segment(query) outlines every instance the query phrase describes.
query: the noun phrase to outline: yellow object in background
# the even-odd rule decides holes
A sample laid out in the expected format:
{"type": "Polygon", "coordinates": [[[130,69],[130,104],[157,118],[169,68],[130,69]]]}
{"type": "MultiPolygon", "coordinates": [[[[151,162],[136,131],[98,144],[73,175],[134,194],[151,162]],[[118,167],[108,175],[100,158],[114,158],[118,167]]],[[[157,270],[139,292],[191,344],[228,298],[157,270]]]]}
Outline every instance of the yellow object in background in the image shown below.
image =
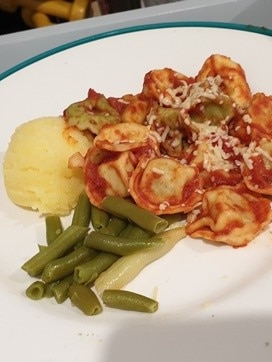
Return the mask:
{"type": "Polygon", "coordinates": [[[11,12],[11,13],[16,11],[18,6],[17,5],[16,1],[12,0],[0,0],[0,9],[7,12],[11,12]]]}
{"type": "Polygon", "coordinates": [[[73,1],[65,0],[0,0],[0,9],[12,13],[20,9],[22,18],[28,27],[41,27],[55,24],[61,22],[80,20],[93,16],[101,15],[103,14],[99,14],[99,6],[98,1],[84,0],[75,0],[73,1]]]}

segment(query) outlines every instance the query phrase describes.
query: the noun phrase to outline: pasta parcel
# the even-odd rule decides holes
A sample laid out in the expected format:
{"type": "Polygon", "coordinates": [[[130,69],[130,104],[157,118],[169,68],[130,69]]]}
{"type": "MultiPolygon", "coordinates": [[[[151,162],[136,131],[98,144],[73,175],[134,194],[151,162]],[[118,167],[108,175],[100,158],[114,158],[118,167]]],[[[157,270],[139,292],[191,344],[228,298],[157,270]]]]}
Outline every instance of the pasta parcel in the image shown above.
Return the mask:
{"type": "MultiPolygon", "coordinates": [[[[246,245],[270,223],[272,216],[269,197],[272,193],[272,97],[262,93],[252,94],[242,66],[226,56],[213,53],[204,63],[196,76],[191,77],[169,68],[151,70],[145,75],[141,92],[135,95],[127,94],[120,97],[106,97],[91,89],[86,100],[73,104],[64,111],[64,117],[68,125],[76,123],[82,129],[91,129],[94,134],[94,142],[81,162],[84,172],[86,191],[92,203],[100,209],[104,198],[109,195],[131,198],[139,206],[157,215],[183,213],[187,220],[186,232],[192,237],[200,237],[216,242],[221,242],[237,247],[246,245]],[[85,104],[84,121],[81,115],[75,120],[75,109],[81,107],[85,104]],[[103,120],[103,128],[97,129],[97,117],[103,120]]],[[[73,168],[73,156],[70,161],[73,168]]]]}

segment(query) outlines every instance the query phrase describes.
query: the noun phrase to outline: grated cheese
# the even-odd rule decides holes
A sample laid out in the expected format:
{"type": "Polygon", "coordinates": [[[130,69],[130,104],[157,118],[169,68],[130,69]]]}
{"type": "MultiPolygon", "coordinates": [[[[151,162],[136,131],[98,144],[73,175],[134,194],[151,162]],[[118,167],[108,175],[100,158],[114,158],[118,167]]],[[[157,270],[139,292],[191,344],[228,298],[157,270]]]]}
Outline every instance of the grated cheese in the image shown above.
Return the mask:
{"type": "Polygon", "coordinates": [[[252,123],[252,119],[249,114],[244,114],[242,118],[245,123],[251,124],[252,123]]]}
{"type": "Polygon", "coordinates": [[[157,118],[157,116],[151,113],[147,115],[147,122],[149,125],[153,125],[154,121],[155,122],[157,118]]]}
{"type": "Polygon", "coordinates": [[[131,103],[128,101],[123,100],[125,99],[119,98],[118,101],[119,103],[127,105],[131,103]]]}
{"type": "Polygon", "coordinates": [[[255,152],[256,146],[256,142],[254,141],[250,143],[248,147],[246,147],[242,148],[241,153],[241,154],[246,165],[249,170],[252,170],[253,168],[253,162],[251,158],[252,156],[256,156],[258,154],[255,152]]]}
{"type": "Polygon", "coordinates": [[[161,141],[164,142],[165,142],[166,139],[169,133],[170,129],[169,125],[168,127],[167,125],[164,129],[162,134],[161,135],[161,141]]]}
{"type": "MultiPolygon", "coordinates": [[[[232,160],[233,156],[237,157],[241,154],[240,143],[239,139],[228,134],[228,127],[224,125],[220,127],[212,125],[208,122],[201,124],[196,124],[199,130],[198,138],[195,140],[195,144],[199,146],[205,144],[205,148],[203,154],[203,168],[209,172],[217,170],[223,170],[227,172],[235,168],[236,164],[232,160]],[[228,152],[224,152],[224,144],[233,151],[228,152]]],[[[198,151],[196,150],[192,154],[197,155],[198,151]]]]}
{"type": "Polygon", "coordinates": [[[272,158],[268,152],[267,152],[259,146],[258,145],[255,149],[255,151],[256,151],[261,155],[271,162],[272,162],[272,158]]]}
{"type": "MultiPolygon", "coordinates": [[[[179,108],[182,124],[186,125],[190,130],[190,138],[196,147],[191,151],[196,160],[192,160],[190,164],[199,163],[199,155],[204,169],[209,172],[217,170],[223,170],[228,172],[239,167],[241,171],[245,164],[248,169],[253,169],[253,162],[252,157],[260,154],[272,163],[272,157],[264,150],[260,147],[257,147],[256,143],[252,142],[247,146],[242,145],[239,138],[229,135],[228,123],[231,117],[226,116],[224,120],[221,120],[220,125],[214,125],[209,121],[201,123],[193,122],[188,111],[195,105],[200,104],[200,109],[204,109],[203,101],[207,99],[213,100],[220,96],[228,97],[221,88],[223,81],[220,75],[214,77],[210,76],[203,80],[189,84],[186,81],[182,80],[179,86],[175,88],[171,84],[164,92],[160,92],[159,99],[159,104],[166,107],[179,108]]],[[[150,113],[147,117],[147,124],[156,128],[158,135],[158,140],[161,144],[166,141],[168,137],[173,141],[169,145],[174,148],[181,145],[180,133],[174,135],[169,126],[162,126],[159,122],[156,125],[157,115],[150,113]]],[[[232,106],[242,116],[242,120],[246,123],[246,132],[249,136],[252,132],[251,126],[252,120],[251,116],[241,107],[232,101],[232,106]]],[[[153,169],[154,173],[163,174],[163,170],[153,169]]],[[[187,165],[186,158],[180,161],[187,165]]],[[[236,126],[235,131],[239,130],[241,126],[236,126]]],[[[223,104],[223,98],[218,103],[223,104]]]]}
{"type": "Polygon", "coordinates": [[[168,207],[169,207],[170,203],[169,205],[169,202],[165,201],[159,205],[159,210],[163,211],[164,210],[168,207]]]}
{"type": "Polygon", "coordinates": [[[171,143],[171,146],[174,148],[178,147],[180,145],[180,141],[179,138],[175,138],[171,143]]]}
{"type": "Polygon", "coordinates": [[[251,128],[248,124],[246,128],[246,132],[249,136],[251,133],[251,128]]]}
{"type": "Polygon", "coordinates": [[[152,172],[157,174],[160,175],[164,175],[165,173],[165,171],[160,169],[156,167],[153,167],[152,170],[152,172]]]}
{"type": "Polygon", "coordinates": [[[223,94],[220,88],[222,82],[222,78],[218,75],[215,77],[208,77],[202,81],[193,83],[188,85],[184,80],[182,85],[174,89],[170,87],[166,89],[166,94],[160,94],[159,101],[161,106],[170,106],[174,108],[178,108],[189,109],[193,106],[202,102],[202,98],[210,99],[214,100],[221,94],[223,94]]]}

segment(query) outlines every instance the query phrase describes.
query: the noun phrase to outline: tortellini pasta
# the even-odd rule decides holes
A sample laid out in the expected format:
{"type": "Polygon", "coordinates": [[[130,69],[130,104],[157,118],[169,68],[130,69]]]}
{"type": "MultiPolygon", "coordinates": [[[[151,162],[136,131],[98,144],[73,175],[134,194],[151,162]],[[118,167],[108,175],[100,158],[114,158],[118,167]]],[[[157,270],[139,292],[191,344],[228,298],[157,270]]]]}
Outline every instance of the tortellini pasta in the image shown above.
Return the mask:
{"type": "Polygon", "coordinates": [[[85,157],[84,168],[85,181],[86,187],[86,192],[93,205],[100,207],[101,203],[105,196],[110,195],[115,195],[123,197],[129,196],[128,188],[129,178],[131,173],[135,166],[134,161],[129,152],[124,152],[118,153],[105,150],[101,150],[95,147],[91,147],[85,157]]]}
{"type": "Polygon", "coordinates": [[[272,218],[269,197],[272,193],[272,96],[261,93],[252,93],[242,66],[227,56],[219,54],[211,54],[204,62],[198,73],[192,77],[170,68],[156,69],[151,70],[144,75],[141,92],[134,94],[126,94],[121,97],[107,97],[90,89],[87,99],[70,106],[63,112],[67,124],[92,132],[95,141],[84,158],[84,170],[86,190],[91,202],[99,208],[106,195],[117,195],[125,198],[129,198],[139,206],[158,215],[180,213],[186,215],[186,231],[192,237],[200,237],[214,242],[225,243],[235,247],[246,245],[270,223],[272,218]]]}
{"type": "Polygon", "coordinates": [[[270,201],[258,194],[254,194],[248,190],[242,184],[237,186],[221,186],[209,189],[203,194],[203,198],[201,208],[194,211],[193,214],[188,216],[189,221],[185,231],[190,235],[197,238],[201,237],[212,241],[225,243],[235,247],[245,246],[271,221],[272,213],[270,207],[270,201]]]}
{"type": "Polygon", "coordinates": [[[244,109],[248,107],[251,101],[252,96],[251,91],[245,76],[245,73],[242,67],[231,59],[229,57],[217,54],[213,54],[205,61],[196,78],[198,81],[205,79],[209,77],[215,77],[219,75],[222,80],[220,87],[225,94],[229,95],[238,106],[244,109]]]}
{"type": "Polygon", "coordinates": [[[170,214],[191,211],[202,198],[202,182],[197,168],[189,165],[184,165],[176,159],[165,157],[156,157],[147,159],[142,158],[133,172],[129,183],[129,187],[131,195],[137,204],[150,211],[156,214],[170,214]]]}

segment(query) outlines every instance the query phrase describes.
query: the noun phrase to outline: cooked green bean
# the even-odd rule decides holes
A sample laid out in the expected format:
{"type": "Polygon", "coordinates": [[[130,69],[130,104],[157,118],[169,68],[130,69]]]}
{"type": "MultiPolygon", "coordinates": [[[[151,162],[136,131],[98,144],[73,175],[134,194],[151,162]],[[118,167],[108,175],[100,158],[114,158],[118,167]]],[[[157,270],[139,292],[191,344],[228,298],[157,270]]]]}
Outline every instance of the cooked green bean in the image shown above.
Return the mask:
{"type": "Polygon", "coordinates": [[[53,243],[49,244],[47,248],[36,254],[26,262],[23,264],[22,269],[27,272],[31,276],[35,276],[40,274],[43,270],[46,264],[51,261],[62,256],[71,248],[76,244],[84,237],[85,237],[88,231],[88,227],[83,227],[72,225],[66,229],[57,237],[53,243]]]}
{"type": "Polygon", "coordinates": [[[158,237],[146,238],[132,238],[130,239],[101,233],[97,231],[91,231],[86,237],[84,241],[84,245],[91,248],[119,255],[128,255],[133,253],[136,251],[149,248],[156,247],[164,243],[158,237]]]}
{"type": "Polygon", "coordinates": [[[125,290],[118,290],[108,289],[103,292],[102,296],[102,300],[105,305],[109,307],[114,308],[125,310],[136,311],[141,312],[152,313],[158,310],[158,302],[155,300],[140,294],[133,292],[125,290]]]}
{"type": "Polygon", "coordinates": [[[45,283],[52,282],[61,279],[66,276],[74,272],[74,268],[81,263],[85,262],[85,261],[95,257],[98,252],[90,248],[83,246],[81,246],[68,254],[60,258],[52,260],[52,261],[46,264],[42,273],[41,278],[45,283]]]}
{"type": "Polygon", "coordinates": [[[47,245],[43,245],[39,244],[38,245],[39,252],[40,252],[46,249],[47,247],[47,245]]]}
{"type": "Polygon", "coordinates": [[[45,284],[41,281],[36,281],[29,285],[29,286],[26,290],[26,295],[30,298],[34,300],[39,300],[43,298],[44,297],[45,289],[45,284]]]}
{"type": "Polygon", "coordinates": [[[105,211],[93,205],[92,204],[91,215],[91,222],[94,229],[95,230],[99,230],[102,228],[107,227],[110,218],[109,214],[105,211]]]}
{"type": "Polygon", "coordinates": [[[98,276],[94,283],[95,288],[100,296],[105,289],[120,289],[122,288],[136,277],[144,267],[169,252],[175,245],[178,241],[186,236],[184,227],[178,227],[178,228],[167,230],[157,235],[164,242],[157,247],[141,250],[129,255],[121,257],[106,270],[98,276]]]}
{"type": "Polygon", "coordinates": [[[57,215],[49,215],[45,217],[46,231],[46,240],[48,245],[50,244],[62,233],[63,229],[63,228],[60,217],[57,215]]]}
{"type": "Polygon", "coordinates": [[[136,224],[144,229],[152,232],[157,233],[161,232],[167,228],[168,222],[159,216],[155,215],[148,211],[139,207],[133,203],[127,200],[117,196],[108,196],[104,198],[101,204],[102,208],[108,212],[112,213],[112,214],[122,218],[122,217],[132,221],[136,224]]]}
{"type": "Polygon", "coordinates": [[[131,222],[130,222],[124,230],[123,229],[119,235],[119,236],[123,237],[134,238],[145,238],[150,237],[154,235],[154,233],[146,230],[135,224],[131,222]]]}
{"type": "Polygon", "coordinates": [[[112,235],[118,235],[125,229],[127,225],[127,221],[126,221],[123,219],[116,217],[112,216],[110,219],[107,226],[99,229],[99,232],[112,235]]]}
{"type": "Polygon", "coordinates": [[[54,297],[58,304],[60,304],[64,302],[68,297],[69,289],[71,285],[72,285],[74,281],[73,278],[73,274],[70,275],[64,278],[52,288],[52,292],[54,297]]]}
{"type": "Polygon", "coordinates": [[[146,230],[142,228],[137,225],[133,225],[132,223],[132,227],[129,232],[128,235],[129,238],[148,238],[154,235],[154,233],[146,230]]]}
{"type": "Polygon", "coordinates": [[[118,259],[118,256],[113,254],[104,252],[100,252],[99,254],[89,261],[85,263],[78,265],[74,270],[74,280],[78,283],[82,284],[83,283],[90,283],[94,281],[98,276],[99,275],[110,266],[118,259]]]}
{"type": "Polygon", "coordinates": [[[50,298],[54,296],[53,293],[53,288],[59,283],[59,279],[58,281],[56,281],[48,283],[45,284],[45,288],[44,297],[46,298],[50,298]]]}
{"type": "Polygon", "coordinates": [[[134,224],[130,222],[129,222],[125,228],[126,229],[124,229],[120,232],[119,236],[124,237],[129,237],[130,232],[133,230],[134,226],[134,224]]]}
{"type": "Polygon", "coordinates": [[[79,196],[78,201],[74,210],[71,224],[79,226],[88,227],[90,223],[92,206],[86,193],[87,192],[82,192],[79,196]]]}
{"type": "Polygon", "coordinates": [[[183,217],[181,213],[177,213],[173,214],[161,215],[161,217],[167,221],[169,225],[169,226],[176,223],[182,222],[184,219],[184,215],[183,217]]]}
{"type": "Polygon", "coordinates": [[[73,305],[74,305],[81,310],[84,314],[89,316],[96,315],[102,312],[102,307],[96,295],[88,286],[81,284],[74,284],[70,286],[69,291],[69,297],[73,305]]]}

